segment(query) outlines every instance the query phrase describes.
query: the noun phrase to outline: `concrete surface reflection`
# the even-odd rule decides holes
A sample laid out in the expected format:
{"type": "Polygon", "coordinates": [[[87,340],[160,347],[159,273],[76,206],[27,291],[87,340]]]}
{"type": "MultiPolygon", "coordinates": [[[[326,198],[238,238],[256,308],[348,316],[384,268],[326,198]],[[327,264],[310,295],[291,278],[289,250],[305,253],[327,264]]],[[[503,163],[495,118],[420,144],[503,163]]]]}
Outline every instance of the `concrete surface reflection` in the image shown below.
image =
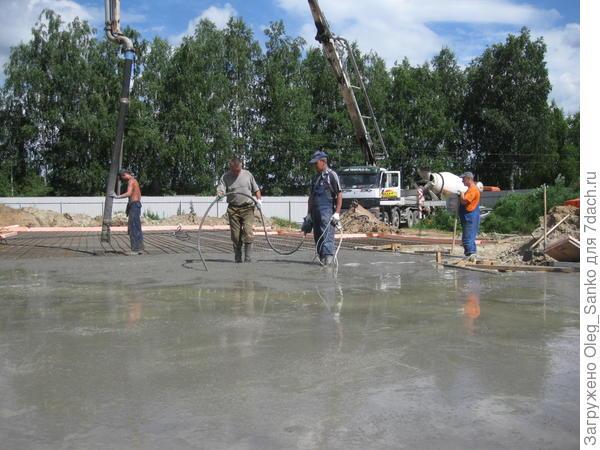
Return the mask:
{"type": "Polygon", "coordinates": [[[187,282],[156,281],[141,271],[134,285],[83,281],[75,266],[60,274],[34,269],[0,270],[0,434],[3,448],[142,448],[146,449],[211,448],[317,448],[332,449],[395,448],[526,448],[577,449],[578,303],[572,293],[578,277],[512,274],[503,276],[447,270],[439,271],[425,259],[400,260],[390,254],[388,264],[371,264],[366,254],[360,264],[341,267],[336,277],[307,265],[268,263],[259,277],[253,267],[241,267],[231,274],[225,262],[221,272],[200,275],[186,270],[180,277],[191,277],[187,282]]]}

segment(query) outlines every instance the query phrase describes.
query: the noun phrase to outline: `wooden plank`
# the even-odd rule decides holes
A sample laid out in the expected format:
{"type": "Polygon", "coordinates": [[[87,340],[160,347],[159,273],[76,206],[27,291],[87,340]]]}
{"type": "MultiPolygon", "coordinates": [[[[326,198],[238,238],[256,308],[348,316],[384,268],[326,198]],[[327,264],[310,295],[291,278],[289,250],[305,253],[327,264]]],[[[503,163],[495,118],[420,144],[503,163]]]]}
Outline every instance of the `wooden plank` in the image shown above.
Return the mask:
{"type": "Polygon", "coordinates": [[[501,271],[516,271],[539,272],[555,272],[568,273],[579,272],[578,268],[568,267],[539,266],[531,265],[511,265],[491,264],[493,265],[485,264],[475,264],[471,263],[467,265],[475,266],[480,268],[496,270],[501,271]]]}
{"type": "Polygon", "coordinates": [[[377,245],[367,245],[355,246],[352,248],[356,250],[377,251],[384,251],[388,250],[395,251],[399,250],[402,246],[398,243],[389,243],[391,244],[377,245]]]}
{"type": "Polygon", "coordinates": [[[492,270],[475,267],[472,265],[458,265],[455,263],[450,263],[444,262],[441,264],[445,267],[459,269],[469,270],[477,272],[490,273],[497,274],[500,273],[496,270],[492,270]]]}
{"type": "Polygon", "coordinates": [[[448,267],[464,269],[494,273],[503,272],[514,272],[518,271],[531,272],[572,273],[579,272],[579,267],[563,267],[545,266],[523,265],[504,265],[495,263],[493,264],[475,263],[464,260],[460,260],[460,261],[452,263],[445,261],[442,263],[444,267],[448,267]]]}
{"type": "Polygon", "coordinates": [[[579,262],[580,258],[580,242],[571,236],[565,236],[548,244],[545,254],[561,262],[579,262]]]}

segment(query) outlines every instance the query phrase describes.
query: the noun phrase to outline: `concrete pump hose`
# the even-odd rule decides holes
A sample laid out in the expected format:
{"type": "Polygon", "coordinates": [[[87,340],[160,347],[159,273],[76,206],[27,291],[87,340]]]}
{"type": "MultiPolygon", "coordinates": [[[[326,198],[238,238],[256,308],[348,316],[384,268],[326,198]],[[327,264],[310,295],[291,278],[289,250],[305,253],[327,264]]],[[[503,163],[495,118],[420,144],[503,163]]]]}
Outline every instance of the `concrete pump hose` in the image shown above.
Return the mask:
{"type": "MultiPolygon", "coordinates": [[[[264,234],[269,247],[278,254],[284,256],[288,256],[293,254],[300,250],[304,243],[306,238],[305,235],[297,247],[289,251],[281,251],[274,246],[270,239],[266,228],[265,219],[261,208],[253,196],[242,193],[236,192],[235,195],[241,195],[250,199],[257,206],[260,213],[264,234]]],[[[203,216],[198,228],[197,249],[206,271],[209,271],[202,253],[200,242],[202,226],[212,207],[222,199],[218,195],[209,206],[203,216]]]]}

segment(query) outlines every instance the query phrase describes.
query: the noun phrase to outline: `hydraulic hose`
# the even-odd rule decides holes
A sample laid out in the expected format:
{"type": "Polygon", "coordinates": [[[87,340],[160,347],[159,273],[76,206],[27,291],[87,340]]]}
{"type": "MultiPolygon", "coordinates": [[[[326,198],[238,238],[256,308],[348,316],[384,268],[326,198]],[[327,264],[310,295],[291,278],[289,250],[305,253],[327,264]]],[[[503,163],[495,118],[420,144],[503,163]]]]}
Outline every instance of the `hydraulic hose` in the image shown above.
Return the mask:
{"type": "MultiPolygon", "coordinates": [[[[306,238],[305,235],[297,247],[289,251],[282,251],[276,248],[271,241],[268,234],[262,209],[258,204],[255,198],[244,193],[236,192],[235,195],[241,195],[250,199],[254,204],[258,206],[263,227],[264,234],[269,247],[278,254],[284,256],[288,256],[293,254],[300,250],[304,243],[306,238]]],[[[217,196],[209,206],[205,212],[199,224],[197,240],[197,249],[206,271],[208,271],[207,265],[202,253],[200,242],[202,227],[210,211],[216,203],[220,201],[222,197],[217,196]]]]}

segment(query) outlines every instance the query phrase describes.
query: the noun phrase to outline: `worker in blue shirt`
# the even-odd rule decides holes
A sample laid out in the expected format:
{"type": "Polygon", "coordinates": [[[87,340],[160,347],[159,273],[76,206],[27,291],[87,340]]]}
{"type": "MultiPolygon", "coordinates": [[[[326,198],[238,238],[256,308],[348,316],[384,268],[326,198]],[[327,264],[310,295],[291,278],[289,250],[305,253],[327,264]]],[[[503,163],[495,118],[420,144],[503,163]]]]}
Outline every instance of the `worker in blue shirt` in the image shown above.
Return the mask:
{"type": "Polygon", "coordinates": [[[340,219],[340,213],[342,205],[342,196],[340,183],[338,175],[328,165],[328,155],[322,151],[316,151],[309,163],[314,165],[317,174],[313,177],[308,205],[308,215],[311,219],[316,248],[321,264],[330,266],[333,262],[335,251],[335,228],[340,219]]]}

